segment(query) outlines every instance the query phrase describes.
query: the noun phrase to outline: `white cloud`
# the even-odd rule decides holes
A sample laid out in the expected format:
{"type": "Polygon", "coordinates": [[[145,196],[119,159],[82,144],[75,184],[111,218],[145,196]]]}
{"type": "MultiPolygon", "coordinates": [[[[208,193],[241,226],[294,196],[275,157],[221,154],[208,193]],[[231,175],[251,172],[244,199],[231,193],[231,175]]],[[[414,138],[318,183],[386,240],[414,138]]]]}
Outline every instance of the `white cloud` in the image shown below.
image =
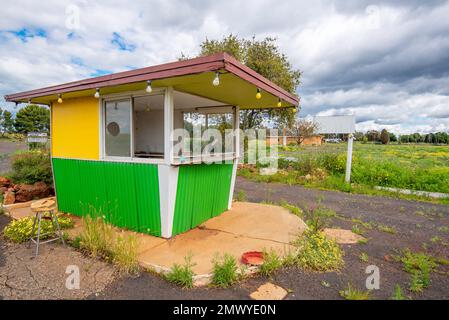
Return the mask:
{"type": "Polygon", "coordinates": [[[282,52],[286,53],[295,67],[303,71],[302,85],[299,90],[304,114],[340,114],[353,111],[359,119],[358,128],[389,128],[397,132],[435,130],[449,130],[449,2],[435,1],[428,3],[417,1],[382,1],[373,6],[370,1],[353,1],[337,2],[326,0],[313,2],[264,0],[260,1],[132,1],[45,1],[17,0],[3,5],[0,14],[0,95],[88,77],[98,71],[116,72],[132,67],[141,67],[176,60],[182,52],[192,57],[199,51],[198,44],[206,38],[219,38],[231,32],[242,37],[276,36],[282,52]],[[66,7],[74,4],[80,8],[79,29],[73,30],[66,27],[66,7]],[[46,37],[35,36],[24,41],[10,32],[24,30],[45,30],[46,37]],[[111,41],[114,31],[128,44],[135,47],[135,51],[119,51],[111,41]],[[67,37],[73,31],[74,37],[67,37]]]}

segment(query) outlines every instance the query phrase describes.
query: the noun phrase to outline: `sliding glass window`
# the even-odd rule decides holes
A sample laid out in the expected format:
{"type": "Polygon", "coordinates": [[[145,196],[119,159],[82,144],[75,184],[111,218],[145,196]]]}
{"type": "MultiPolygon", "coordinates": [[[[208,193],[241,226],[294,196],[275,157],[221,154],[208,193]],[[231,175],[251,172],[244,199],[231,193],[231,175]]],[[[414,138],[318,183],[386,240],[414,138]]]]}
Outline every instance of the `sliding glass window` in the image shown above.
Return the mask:
{"type": "Polygon", "coordinates": [[[115,157],[131,157],[132,152],[131,149],[132,144],[131,141],[132,123],[131,114],[132,103],[130,98],[125,100],[107,101],[104,104],[104,117],[105,121],[104,126],[105,147],[104,151],[106,156],[115,157]]]}

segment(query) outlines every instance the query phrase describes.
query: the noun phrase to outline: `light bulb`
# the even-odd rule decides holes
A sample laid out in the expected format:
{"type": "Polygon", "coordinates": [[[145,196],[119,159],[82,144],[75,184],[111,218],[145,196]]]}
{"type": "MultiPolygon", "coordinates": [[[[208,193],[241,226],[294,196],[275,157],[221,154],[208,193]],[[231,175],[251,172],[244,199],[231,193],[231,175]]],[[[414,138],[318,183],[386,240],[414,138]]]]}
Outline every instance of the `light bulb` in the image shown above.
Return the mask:
{"type": "Polygon", "coordinates": [[[215,79],[214,77],[213,83],[212,81],[213,86],[218,86],[220,84],[219,73],[220,72],[216,72],[215,79]]]}
{"type": "Polygon", "coordinates": [[[63,102],[61,94],[60,95],[59,93],[57,102],[61,104],[63,102]]]}
{"type": "Polygon", "coordinates": [[[281,107],[282,105],[281,99],[279,99],[277,105],[277,107],[281,107]]]}
{"type": "Polygon", "coordinates": [[[147,93],[151,93],[153,91],[151,85],[151,80],[148,80],[147,83],[146,91],[147,93]]]}
{"type": "Polygon", "coordinates": [[[261,99],[262,96],[259,88],[258,87],[256,95],[256,99],[261,99]]]}
{"type": "Polygon", "coordinates": [[[100,92],[99,88],[97,88],[95,93],[94,96],[94,97],[98,99],[99,97],[100,99],[100,92]]]}

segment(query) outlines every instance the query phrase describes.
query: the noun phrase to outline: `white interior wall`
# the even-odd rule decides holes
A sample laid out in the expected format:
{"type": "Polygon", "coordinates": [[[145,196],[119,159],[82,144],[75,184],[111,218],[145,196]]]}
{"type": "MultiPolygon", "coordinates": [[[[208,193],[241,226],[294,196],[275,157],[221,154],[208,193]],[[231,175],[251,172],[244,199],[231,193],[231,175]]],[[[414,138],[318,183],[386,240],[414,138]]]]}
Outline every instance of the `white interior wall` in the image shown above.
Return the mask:
{"type": "Polygon", "coordinates": [[[141,111],[136,113],[135,120],[136,120],[135,127],[135,151],[138,152],[142,151],[148,153],[164,153],[164,110],[151,110],[149,111],[141,111]]]}

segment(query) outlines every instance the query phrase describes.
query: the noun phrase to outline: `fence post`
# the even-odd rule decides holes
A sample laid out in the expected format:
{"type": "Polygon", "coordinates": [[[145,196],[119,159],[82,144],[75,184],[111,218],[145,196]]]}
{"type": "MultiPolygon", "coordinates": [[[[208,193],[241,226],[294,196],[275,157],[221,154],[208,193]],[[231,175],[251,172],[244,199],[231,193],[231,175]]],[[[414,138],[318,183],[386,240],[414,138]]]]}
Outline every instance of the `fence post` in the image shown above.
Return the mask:
{"type": "Polygon", "coordinates": [[[348,141],[347,158],[346,167],[345,182],[350,182],[351,176],[352,155],[353,147],[353,134],[349,134],[348,137],[348,141]]]}

